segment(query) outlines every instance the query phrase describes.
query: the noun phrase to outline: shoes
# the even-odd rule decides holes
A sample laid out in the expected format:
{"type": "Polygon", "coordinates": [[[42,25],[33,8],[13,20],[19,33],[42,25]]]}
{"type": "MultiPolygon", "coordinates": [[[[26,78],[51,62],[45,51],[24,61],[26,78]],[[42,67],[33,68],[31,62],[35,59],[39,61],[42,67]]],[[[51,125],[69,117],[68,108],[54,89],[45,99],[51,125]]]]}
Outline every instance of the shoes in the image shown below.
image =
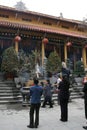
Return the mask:
{"type": "Polygon", "coordinates": [[[83,128],[87,130],[87,126],[83,126],[83,128]]]}
{"type": "Polygon", "coordinates": [[[26,127],[30,128],[34,128],[34,126],[29,125],[26,127]]]}
{"type": "Polygon", "coordinates": [[[36,128],[38,128],[38,126],[33,127],[36,128]]]}
{"type": "Polygon", "coordinates": [[[38,128],[38,126],[33,126],[29,125],[26,127],[31,128],[38,128]]]}
{"type": "Polygon", "coordinates": [[[67,122],[67,120],[60,119],[60,121],[65,122],[67,122]]]}
{"type": "Polygon", "coordinates": [[[40,106],[43,108],[45,108],[45,106],[40,106]]]}
{"type": "Polygon", "coordinates": [[[53,106],[48,107],[51,108],[53,108],[53,106]]]}

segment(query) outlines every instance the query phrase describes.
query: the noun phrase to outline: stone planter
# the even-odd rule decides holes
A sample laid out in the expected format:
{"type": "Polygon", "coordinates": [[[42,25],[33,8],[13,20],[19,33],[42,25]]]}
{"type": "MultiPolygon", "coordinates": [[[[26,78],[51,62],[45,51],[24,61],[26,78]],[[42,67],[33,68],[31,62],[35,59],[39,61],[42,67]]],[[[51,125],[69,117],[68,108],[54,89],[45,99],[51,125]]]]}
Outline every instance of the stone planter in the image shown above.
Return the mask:
{"type": "Polygon", "coordinates": [[[7,80],[13,80],[14,78],[14,74],[10,72],[8,72],[4,74],[4,78],[7,80]]]}

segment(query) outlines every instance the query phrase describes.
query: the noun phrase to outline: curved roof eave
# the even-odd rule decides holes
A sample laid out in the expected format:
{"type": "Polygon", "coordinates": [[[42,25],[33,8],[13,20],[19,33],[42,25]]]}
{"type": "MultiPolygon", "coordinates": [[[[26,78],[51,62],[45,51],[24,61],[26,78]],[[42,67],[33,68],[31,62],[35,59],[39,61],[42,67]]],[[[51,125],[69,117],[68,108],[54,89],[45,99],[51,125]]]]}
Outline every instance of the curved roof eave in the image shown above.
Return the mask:
{"type": "Polygon", "coordinates": [[[54,28],[49,28],[37,25],[31,25],[19,23],[10,22],[4,21],[0,21],[0,26],[8,27],[15,28],[24,29],[28,30],[32,30],[36,31],[45,32],[57,34],[69,36],[74,37],[87,39],[87,36],[82,34],[78,34],[77,32],[67,31],[66,29],[66,31],[61,29],[61,30],[55,28],[53,29],[54,28]]]}

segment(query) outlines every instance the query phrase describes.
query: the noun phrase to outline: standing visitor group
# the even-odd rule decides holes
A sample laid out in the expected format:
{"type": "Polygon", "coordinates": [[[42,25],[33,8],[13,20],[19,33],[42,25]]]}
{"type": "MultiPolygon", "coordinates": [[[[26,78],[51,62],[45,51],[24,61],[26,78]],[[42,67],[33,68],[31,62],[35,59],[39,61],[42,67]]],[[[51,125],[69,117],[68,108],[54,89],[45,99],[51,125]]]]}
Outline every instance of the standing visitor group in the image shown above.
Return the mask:
{"type": "MultiPolygon", "coordinates": [[[[30,87],[30,95],[29,93],[30,99],[30,104],[29,119],[29,125],[26,127],[31,128],[38,128],[39,124],[39,114],[41,103],[41,98],[43,94],[44,97],[44,101],[43,99],[42,107],[45,108],[48,102],[49,108],[53,108],[52,95],[52,93],[51,88],[52,88],[49,80],[48,80],[44,83],[42,84],[44,85],[39,85],[39,81],[38,79],[34,79],[34,85],[30,87]]],[[[69,121],[68,120],[68,105],[70,93],[69,92],[70,83],[69,80],[65,74],[64,76],[63,74],[62,79],[60,79],[57,85],[58,89],[58,97],[60,108],[61,114],[60,121],[65,122],[69,121]]],[[[85,112],[85,116],[87,120],[87,81],[84,81],[84,88],[83,86],[84,98],[85,112]]],[[[87,126],[83,126],[83,128],[87,130],[87,126]]],[[[58,78],[60,78],[59,76],[58,78]]]]}

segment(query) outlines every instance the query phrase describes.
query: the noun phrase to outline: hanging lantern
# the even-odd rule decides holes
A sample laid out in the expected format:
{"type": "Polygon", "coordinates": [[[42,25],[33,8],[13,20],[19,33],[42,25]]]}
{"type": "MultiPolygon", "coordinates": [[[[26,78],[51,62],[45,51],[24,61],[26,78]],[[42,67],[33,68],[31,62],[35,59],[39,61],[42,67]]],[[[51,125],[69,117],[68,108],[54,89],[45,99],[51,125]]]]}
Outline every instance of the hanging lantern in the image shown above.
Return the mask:
{"type": "Polygon", "coordinates": [[[72,44],[73,43],[69,42],[66,44],[68,47],[72,46],[72,44]]]}
{"type": "Polygon", "coordinates": [[[69,52],[70,52],[70,48],[72,45],[71,41],[70,43],[69,41],[66,45],[69,52]]]}
{"type": "Polygon", "coordinates": [[[15,50],[18,54],[18,47],[19,49],[18,44],[21,40],[21,37],[20,36],[16,36],[14,40],[15,42],[15,50]]]}
{"type": "Polygon", "coordinates": [[[47,44],[49,42],[47,38],[44,38],[42,41],[42,43],[47,44]]]}
{"type": "Polygon", "coordinates": [[[14,42],[20,42],[21,41],[21,37],[20,36],[16,36],[14,40],[16,41],[14,42]]]}
{"type": "Polygon", "coordinates": [[[87,48],[87,43],[85,46],[86,50],[87,48]]]}

